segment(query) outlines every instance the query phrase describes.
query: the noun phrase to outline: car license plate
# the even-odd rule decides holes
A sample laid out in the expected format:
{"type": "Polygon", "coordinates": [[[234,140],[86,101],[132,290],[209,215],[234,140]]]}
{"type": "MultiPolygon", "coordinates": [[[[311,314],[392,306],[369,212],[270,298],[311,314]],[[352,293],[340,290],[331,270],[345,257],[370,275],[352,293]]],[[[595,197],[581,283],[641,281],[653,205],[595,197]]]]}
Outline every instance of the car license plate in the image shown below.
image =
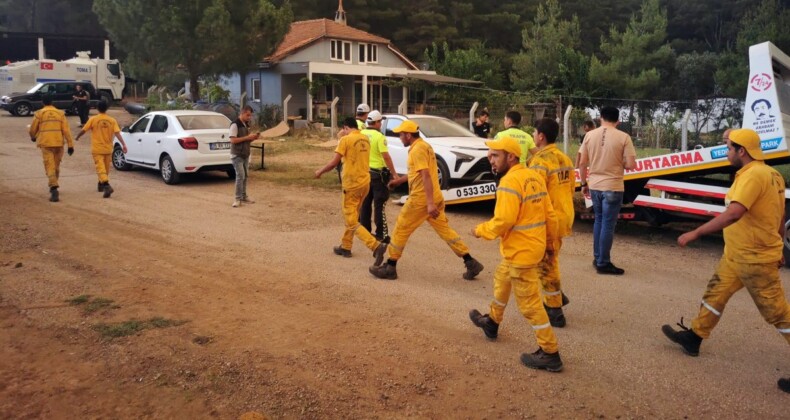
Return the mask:
{"type": "Polygon", "coordinates": [[[230,149],[231,142],[217,142],[215,143],[209,143],[210,150],[225,150],[230,149]]]}
{"type": "Polygon", "coordinates": [[[458,188],[455,189],[455,194],[457,198],[468,198],[495,194],[496,190],[496,184],[492,182],[490,183],[482,184],[458,188]]]}

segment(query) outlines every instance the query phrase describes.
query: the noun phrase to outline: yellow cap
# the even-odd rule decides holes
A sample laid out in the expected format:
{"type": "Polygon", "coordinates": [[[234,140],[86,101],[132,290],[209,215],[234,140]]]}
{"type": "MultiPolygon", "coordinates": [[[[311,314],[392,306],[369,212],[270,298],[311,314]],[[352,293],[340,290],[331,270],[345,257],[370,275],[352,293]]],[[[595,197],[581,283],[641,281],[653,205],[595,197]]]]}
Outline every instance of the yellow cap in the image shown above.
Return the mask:
{"type": "Polygon", "coordinates": [[[493,140],[485,141],[486,146],[493,150],[502,150],[506,152],[511,153],[519,157],[522,152],[521,147],[519,144],[514,138],[506,136],[501,138],[497,140],[493,140]]]}
{"type": "Polygon", "coordinates": [[[728,137],[732,143],[742,146],[754,160],[765,160],[765,157],[762,151],[759,135],[752,129],[738,129],[730,131],[728,137]]]}
{"type": "Polygon", "coordinates": [[[419,129],[418,125],[412,121],[408,120],[404,120],[399,126],[393,129],[393,132],[398,133],[404,132],[407,133],[418,133],[419,129]]]}

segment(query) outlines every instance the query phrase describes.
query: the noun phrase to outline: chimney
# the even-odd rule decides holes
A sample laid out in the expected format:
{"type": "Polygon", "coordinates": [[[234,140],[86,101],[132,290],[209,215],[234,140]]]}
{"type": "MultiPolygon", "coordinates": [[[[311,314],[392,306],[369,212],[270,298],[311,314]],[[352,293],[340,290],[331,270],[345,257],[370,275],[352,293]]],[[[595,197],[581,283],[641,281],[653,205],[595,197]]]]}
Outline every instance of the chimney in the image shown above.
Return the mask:
{"type": "Polygon", "coordinates": [[[346,12],[344,11],[343,6],[342,0],[339,0],[339,6],[337,11],[336,12],[334,21],[340,24],[345,26],[347,25],[346,12]]]}

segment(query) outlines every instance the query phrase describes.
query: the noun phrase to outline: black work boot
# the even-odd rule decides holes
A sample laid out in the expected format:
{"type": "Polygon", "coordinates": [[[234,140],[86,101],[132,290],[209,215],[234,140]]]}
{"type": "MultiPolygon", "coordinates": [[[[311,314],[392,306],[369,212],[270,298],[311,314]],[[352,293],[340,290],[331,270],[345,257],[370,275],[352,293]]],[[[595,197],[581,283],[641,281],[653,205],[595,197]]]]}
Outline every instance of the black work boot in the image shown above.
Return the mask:
{"type": "Polygon", "coordinates": [[[488,314],[482,315],[478,310],[474,309],[469,312],[469,316],[474,325],[482,329],[487,339],[493,341],[497,339],[498,333],[499,324],[494,321],[488,314]]]}
{"type": "Polygon", "coordinates": [[[104,183],[103,198],[110,198],[111,194],[115,191],[114,190],[110,185],[111,184],[107,183],[105,185],[104,183]]]}
{"type": "Polygon", "coordinates": [[[777,384],[780,389],[785,392],[790,393],[790,378],[780,378],[777,384]]]}
{"type": "Polygon", "coordinates": [[[703,339],[683,324],[683,320],[681,317],[681,322],[677,324],[683,330],[677,331],[669,325],[662,325],[662,332],[672,341],[682,346],[685,353],[691,356],[695,357],[699,355],[699,349],[701,342],[703,339]]]}
{"type": "Polygon", "coordinates": [[[388,247],[388,243],[381,241],[373,251],[373,257],[375,258],[374,262],[374,266],[380,266],[382,263],[388,247]]]}
{"type": "Polygon", "coordinates": [[[337,246],[333,247],[333,252],[337,255],[342,256],[346,258],[351,258],[352,256],[351,251],[345,249],[341,247],[343,246],[337,246]]]}
{"type": "Polygon", "coordinates": [[[469,259],[470,260],[463,262],[466,268],[466,272],[463,274],[463,278],[467,280],[472,280],[485,268],[480,262],[473,258],[469,259]]]}
{"type": "Polygon", "coordinates": [[[54,202],[58,202],[59,200],[59,196],[58,187],[51,187],[50,190],[50,196],[49,201],[54,202]]]}
{"type": "Polygon", "coordinates": [[[562,308],[551,308],[543,304],[549,318],[550,323],[552,327],[561,328],[566,327],[566,320],[562,308]]]}
{"type": "Polygon", "coordinates": [[[104,184],[102,182],[98,182],[97,187],[97,192],[103,192],[104,190],[104,184]]]}
{"type": "Polygon", "coordinates": [[[397,274],[396,267],[388,263],[383,264],[369,267],[369,272],[378,278],[388,280],[393,280],[397,279],[397,274]]]}
{"type": "Polygon", "coordinates": [[[566,306],[570,301],[568,297],[563,293],[561,291],[561,297],[562,301],[561,302],[561,306],[566,306]]]}
{"type": "Polygon", "coordinates": [[[564,366],[558,352],[554,353],[547,353],[540,349],[533,353],[523,353],[520,358],[521,362],[526,366],[533,369],[544,369],[550,372],[560,372],[564,366]]]}

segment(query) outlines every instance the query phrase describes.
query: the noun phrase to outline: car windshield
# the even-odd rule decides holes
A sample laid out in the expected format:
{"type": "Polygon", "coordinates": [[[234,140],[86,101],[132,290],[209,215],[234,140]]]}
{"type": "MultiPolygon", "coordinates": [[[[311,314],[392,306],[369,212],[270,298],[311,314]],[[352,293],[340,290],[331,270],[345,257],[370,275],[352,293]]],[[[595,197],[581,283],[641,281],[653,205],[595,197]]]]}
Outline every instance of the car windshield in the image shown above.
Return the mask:
{"type": "Polygon", "coordinates": [[[195,115],[184,115],[176,117],[180,124],[184,130],[220,129],[228,129],[231,123],[231,121],[226,117],[222,115],[202,114],[195,115]]]}
{"type": "Polygon", "coordinates": [[[474,134],[464,127],[457,123],[448,119],[442,118],[425,118],[415,117],[410,119],[418,124],[421,132],[427,137],[476,137],[474,134]]]}
{"type": "Polygon", "coordinates": [[[27,91],[26,93],[36,93],[43,85],[43,83],[38,83],[27,91]]]}

